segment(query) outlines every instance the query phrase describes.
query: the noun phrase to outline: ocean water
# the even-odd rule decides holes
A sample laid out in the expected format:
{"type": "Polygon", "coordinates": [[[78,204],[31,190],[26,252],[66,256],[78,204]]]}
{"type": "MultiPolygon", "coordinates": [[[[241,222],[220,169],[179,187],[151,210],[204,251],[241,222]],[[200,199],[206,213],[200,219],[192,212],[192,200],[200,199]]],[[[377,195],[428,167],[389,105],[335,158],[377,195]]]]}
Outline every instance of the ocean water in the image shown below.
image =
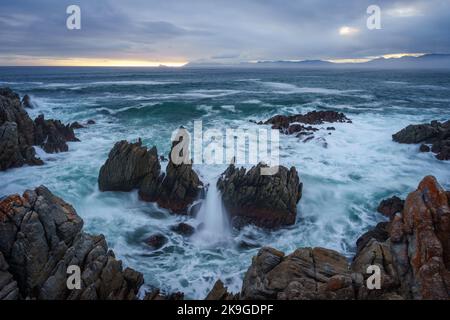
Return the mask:
{"type": "MultiPolygon", "coordinates": [[[[0,196],[43,185],[73,205],[84,220],[86,232],[105,234],[109,245],[126,265],[144,272],[147,287],[160,287],[164,292],[183,291],[187,298],[203,298],[216,280],[220,277],[232,291],[239,291],[244,273],[260,247],[268,245],[288,253],[302,246],[321,246],[337,250],[350,258],[354,252],[356,238],[384,218],[375,211],[379,201],[392,195],[406,196],[425,175],[434,174],[443,186],[450,190],[450,162],[436,160],[431,153],[418,153],[418,145],[403,145],[392,142],[391,135],[409,124],[450,119],[450,73],[435,71],[256,70],[224,69],[196,70],[192,69],[84,68],[0,68],[0,86],[9,86],[21,95],[29,94],[36,107],[28,112],[34,117],[43,112],[47,118],[57,118],[65,122],[95,120],[97,124],[76,132],[81,142],[69,144],[69,153],[47,154],[38,149],[39,154],[45,162],[44,166],[13,169],[1,173],[0,196]],[[280,136],[281,165],[296,167],[304,184],[303,197],[298,206],[297,224],[271,233],[251,226],[239,231],[229,228],[217,189],[210,188],[202,209],[197,218],[172,215],[152,204],[139,201],[137,193],[99,192],[97,184],[98,172],[115,142],[122,139],[135,140],[140,136],[148,147],[156,145],[160,153],[169,154],[171,133],[181,125],[191,130],[194,120],[202,120],[204,128],[238,128],[253,129],[257,126],[248,120],[264,120],[276,114],[303,113],[314,110],[332,110],[344,112],[354,123],[333,124],[335,131],[320,130],[311,141],[305,143],[294,136],[280,136]],[[189,239],[171,232],[170,227],[181,221],[197,226],[202,223],[206,228],[189,239]],[[152,251],[142,241],[153,233],[163,233],[170,241],[160,250],[152,251]]],[[[213,185],[226,165],[194,165],[202,180],[213,185]]]]}

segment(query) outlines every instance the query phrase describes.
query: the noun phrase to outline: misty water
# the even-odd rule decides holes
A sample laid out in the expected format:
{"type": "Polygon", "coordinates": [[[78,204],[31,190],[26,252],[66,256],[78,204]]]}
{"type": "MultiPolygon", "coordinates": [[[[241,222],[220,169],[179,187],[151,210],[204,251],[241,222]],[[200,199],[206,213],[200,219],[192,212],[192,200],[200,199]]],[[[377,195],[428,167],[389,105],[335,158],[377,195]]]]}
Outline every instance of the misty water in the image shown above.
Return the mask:
{"type": "Polygon", "coordinates": [[[321,246],[337,250],[350,258],[354,252],[356,238],[384,218],[375,211],[379,201],[394,194],[404,197],[415,188],[424,175],[434,174],[443,186],[450,190],[450,162],[436,160],[432,153],[419,153],[417,145],[403,145],[392,142],[391,135],[409,124],[450,119],[450,73],[437,71],[255,70],[224,69],[208,70],[178,69],[0,68],[0,86],[8,86],[22,95],[29,93],[36,107],[28,112],[34,117],[43,112],[47,118],[60,119],[65,122],[95,120],[96,124],[75,132],[82,142],[69,144],[69,153],[47,154],[38,149],[39,154],[45,162],[44,166],[13,169],[1,173],[0,196],[24,191],[42,184],[74,206],[84,220],[86,232],[105,234],[109,245],[124,264],[144,273],[147,287],[160,287],[164,292],[183,291],[188,298],[203,298],[219,277],[233,291],[239,291],[244,274],[260,247],[270,246],[288,253],[301,246],[321,246]],[[209,188],[197,217],[175,216],[153,204],[138,201],[137,192],[99,192],[97,182],[98,172],[115,142],[124,139],[132,141],[140,137],[148,147],[156,145],[160,154],[169,154],[171,133],[181,125],[192,131],[194,120],[202,120],[205,129],[214,128],[221,130],[228,128],[254,129],[258,126],[249,120],[264,120],[276,114],[306,113],[313,110],[333,110],[343,112],[354,122],[333,124],[336,131],[319,130],[312,141],[305,143],[294,136],[280,136],[280,161],[283,166],[296,166],[304,186],[295,225],[272,232],[249,226],[239,231],[231,228],[215,183],[227,165],[193,165],[202,180],[209,188]],[[154,233],[163,233],[169,240],[160,250],[151,250],[143,241],[154,233]],[[199,229],[190,239],[177,234],[170,229],[181,221],[199,229]]]}

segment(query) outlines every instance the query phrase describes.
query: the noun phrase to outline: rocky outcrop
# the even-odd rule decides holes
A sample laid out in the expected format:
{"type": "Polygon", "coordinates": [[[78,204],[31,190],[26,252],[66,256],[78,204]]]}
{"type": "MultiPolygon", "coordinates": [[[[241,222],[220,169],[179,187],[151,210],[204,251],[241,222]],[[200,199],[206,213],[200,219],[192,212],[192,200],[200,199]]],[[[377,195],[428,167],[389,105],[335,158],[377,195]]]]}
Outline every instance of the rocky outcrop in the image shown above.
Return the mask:
{"type": "Polygon", "coordinates": [[[218,180],[217,185],[222,194],[222,200],[229,214],[231,215],[233,224],[238,227],[249,223],[266,228],[275,228],[294,224],[296,219],[297,204],[301,197],[302,193],[302,184],[295,168],[288,169],[280,165],[277,173],[273,175],[261,175],[261,170],[265,165],[259,164],[247,171],[243,168],[238,169],[234,165],[230,165],[218,180]]]}
{"type": "Polygon", "coordinates": [[[48,153],[53,153],[64,152],[68,151],[68,147],[67,142],[76,142],[80,140],[75,137],[73,129],[70,125],[64,125],[61,121],[50,119],[45,121],[44,115],[40,115],[34,120],[35,140],[35,144],[41,146],[44,151],[48,153]]]}
{"type": "Polygon", "coordinates": [[[135,143],[130,143],[124,140],[116,143],[110,152],[105,163],[100,170],[98,180],[100,191],[130,191],[139,188],[147,176],[155,177],[159,177],[160,173],[160,166],[156,146],[149,150],[143,145],[141,139],[135,143]]]}
{"type": "Polygon", "coordinates": [[[23,96],[21,103],[24,108],[28,108],[32,109],[33,107],[33,103],[32,105],[31,99],[28,94],[27,96],[27,94],[23,96]]]}
{"type": "Polygon", "coordinates": [[[188,237],[192,236],[195,232],[195,228],[187,223],[182,222],[178,224],[171,227],[170,229],[176,233],[177,233],[183,236],[188,237]]]}
{"type": "Polygon", "coordinates": [[[178,214],[188,214],[188,208],[200,195],[203,189],[203,183],[202,183],[190,164],[183,164],[177,165],[169,160],[165,173],[161,175],[161,169],[156,147],[149,150],[143,146],[140,140],[136,143],[129,143],[126,141],[117,142],[111,151],[105,164],[101,167],[98,180],[100,191],[130,191],[133,189],[139,189],[139,196],[142,201],[155,202],[160,206],[178,214]]]}
{"type": "Polygon", "coordinates": [[[392,219],[396,213],[402,212],[402,211],[404,207],[404,200],[403,200],[396,196],[383,200],[379,205],[377,211],[390,219],[392,219]]]}
{"type": "Polygon", "coordinates": [[[228,292],[227,286],[226,288],[223,283],[220,279],[218,280],[217,280],[213,287],[206,297],[205,300],[222,300],[226,301],[233,300],[237,300],[239,299],[239,295],[228,292]]]}
{"type": "Polygon", "coordinates": [[[15,167],[19,167],[26,164],[31,165],[40,165],[44,163],[36,156],[34,146],[34,125],[32,120],[22,106],[18,95],[8,88],[0,88],[0,171],[15,167]]]}
{"type": "Polygon", "coordinates": [[[7,298],[55,300],[71,299],[135,299],[137,292],[143,281],[143,275],[129,268],[123,269],[121,261],[116,260],[113,252],[109,250],[104,237],[87,234],[82,231],[83,222],[72,206],[55,196],[44,186],[31,190],[26,191],[23,196],[13,195],[0,200],[0,297],[7,298]],[[81,273],[81,289],[69,290],[67,286],[68,275],[67,271],[69,266],[79,266],[81,273]]]}
{"type": "Polygon", "coordinates": [[[286,257],[282,252],[266,247],[261,249],[253,261],[244,278],[241,294],[241,300],[254,299],[258,300],[265,299],[295,300],[316,299],[354,299],[355,295],[351,273],[348,267],[348,263],[345,257],[334,251],[321,248],[301,248],[286,257]]]}
{"type": "Polygon", "coordinates": [[[432,144],[431,151],[435,153],[438,160],[450,160],[450,120],[447,121],[442,123],[437,121],[432,121],[431,123],[427,124],[410,125],[396,133],[392,136],[393,140],[399,143],[412,144],[417,144],[422,143],[421,152],[427,152],[430,148],[425,144],[432,144]]]}
{"type": "Polygon", "coordinates": [[[282,115],[277,115],[271,118],[264,122],[260,122],[259,124],[268,124],[272,125],[272,129],[277,129],[281,132],[285,134],[297,134],[297,136],[307,135],[311,134],[315,131],[317,131],[320,129],[310,126],[304,126],[303,124],[313,125],[317,125],[326,123],[330,123],[341,122],[351,123],[351,120],[347,118],[344,114],[334,111],[313,111],[305,114],[300,114],[288,116],[282,115]]]}
{"type": "Polygon", "coordinates": [[[180,300],[184,300],[184,293],[180,292],[176,292],[169,294],[162,294],[160,290],[159,289],[155,289],[147,293],[146,291],[146,293],[143,299],[144,301],[151,300],[159,301],[166,300],[173,300],[177,301],[180,300]]]}
{"type": "MultiPolygon", "coordinates": [[[[170,210],[175,213],[182,214],[188,214],[188,207],[196,200],[200,197],[203,190],[203,184],[200,180],[196,172],[192,168],[192,164],[188,164],[182,163],[178,165],[173,162],[171,157],[167,166],[165,176],[161,179],[162,181],[158,189],[159,191],[158,197],[156,201],[159,206],[170,210]]],[[[141,188],[140,194],[142,194],[143,188],[141,188]]]]}
{"type": "Polygon", "coordinates": [[[357,299],[361,300],[374,299],[450,299],[450,214],[448,192],[443,190],[434,177],[428,175],[420,183],[417,190],[409,194],[401,211],[394,214],[389,222],[381,222],[373,229],[364,234],[358,239],[356,253],[350,265],[345,257],[334,251],[321,248],[301,248],[286,257],[283,253],[271,248],[262,248],[254,259],[245,276],[240,297],[242,299],[357,299]],[[367,282],[372,273],[368,271],[368,266],[379,266],[381,277],[380,289],[368,289],[367,282]]]}

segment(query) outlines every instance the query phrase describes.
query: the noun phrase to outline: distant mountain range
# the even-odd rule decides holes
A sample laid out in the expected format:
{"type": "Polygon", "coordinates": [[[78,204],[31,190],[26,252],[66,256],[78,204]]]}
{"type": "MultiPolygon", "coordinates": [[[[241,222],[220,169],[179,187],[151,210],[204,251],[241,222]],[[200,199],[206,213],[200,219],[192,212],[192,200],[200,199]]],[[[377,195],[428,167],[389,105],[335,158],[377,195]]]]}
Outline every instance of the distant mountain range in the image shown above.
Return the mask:
{"type": "Polygon", "coordinates": [[[320,60],[288,61],[263,61],[251,63],[247,62],[236,64],[197,63],[193,62],[186,65],[185,67],[190,68],[226,67],[259,68],[308,68],[312,69],[329,68],[341,68],[345,69],[352,68],[394,69],[450,69],[450,54],[426,54],[418,57],[406,56],[399,58],[379,58],[371,60],[367,62],[357,63],[336,63],[328,61],[320,60]]]}

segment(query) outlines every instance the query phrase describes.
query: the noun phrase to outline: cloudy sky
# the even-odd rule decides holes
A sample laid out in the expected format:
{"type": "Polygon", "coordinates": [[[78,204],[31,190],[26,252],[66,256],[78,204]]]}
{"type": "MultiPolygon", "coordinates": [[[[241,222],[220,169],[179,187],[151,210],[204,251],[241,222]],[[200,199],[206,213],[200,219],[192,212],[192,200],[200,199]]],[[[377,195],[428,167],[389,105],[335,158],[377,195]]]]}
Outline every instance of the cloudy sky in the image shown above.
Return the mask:
{"type": "Polygon", "coordinates": [[[262,60],[345,59],[357,59],[397,53],[450,53],[450,0],[389,0],[332,0],[130,0],[126,1],[112,0],[70,0],[0,0],[0,65],[149,65],[163,63],[171,66],[194,61],[221,63],[262,60]],[[81,30],[67,30],[66,25],[66,8],[73,3],[81,8],[81,30]],[[381,30],[367,30],[367,7],[374,4],[381,8],[381,30]]]}

